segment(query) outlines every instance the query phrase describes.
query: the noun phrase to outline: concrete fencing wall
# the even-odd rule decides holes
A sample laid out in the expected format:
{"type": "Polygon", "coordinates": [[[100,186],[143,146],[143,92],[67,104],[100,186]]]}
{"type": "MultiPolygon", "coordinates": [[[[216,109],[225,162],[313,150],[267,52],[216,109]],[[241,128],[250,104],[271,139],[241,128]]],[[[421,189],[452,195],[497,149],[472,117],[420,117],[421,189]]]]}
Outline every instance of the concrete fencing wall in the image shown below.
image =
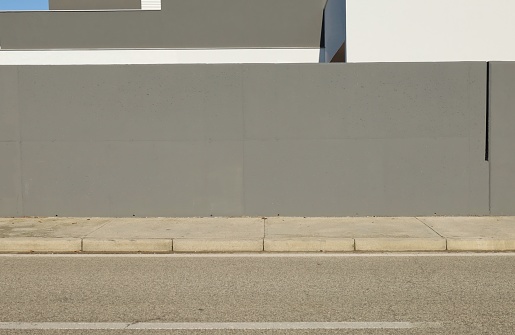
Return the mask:
{"type": "Polygon", "coordinates": [[[494,215],[515,215],[515,93],[515,62],[492,62],[490,65],[490,84],[489,127],[490,138],[489,145],[489,156],[491,176],[491,213],[494,215]]]}
{"type": "MultiPolygon", "coordinates": [[[[489,215],[489,162],[485,161],[487,76],[487,63],[399,63],[393,64],[214,65],[48,66],[0,66],[0,216],[206,216],[279,215],[302,216],[403,215],[489,215]]],[[[492,112],[505,107],[503,97],[493,101],[492,112]]],[[[506,145],[497,151],[492,149],[492,158],[510,150],[506,145]]],[[[492,113],[492,121],[502,123],[502,113],[492,113]]],[[[494,88],[508,81],[494,76],[494,88]]]]}

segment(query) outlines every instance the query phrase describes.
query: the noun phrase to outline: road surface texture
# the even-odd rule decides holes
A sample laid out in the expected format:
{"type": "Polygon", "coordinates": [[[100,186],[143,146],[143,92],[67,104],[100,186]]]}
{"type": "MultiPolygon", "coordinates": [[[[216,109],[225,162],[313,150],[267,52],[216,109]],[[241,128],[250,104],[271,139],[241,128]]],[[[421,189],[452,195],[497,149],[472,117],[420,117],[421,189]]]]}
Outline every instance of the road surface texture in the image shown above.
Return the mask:
{"type": "Polygon", "coordinates": [[[301,255],[297,254],[207,255],[172,254],[166,255],[0,255],[0,335],[9,334],[182,334],[425,334],[515,334],[515,254],[343,254],[335,255],[321,254],[301,255]]]}

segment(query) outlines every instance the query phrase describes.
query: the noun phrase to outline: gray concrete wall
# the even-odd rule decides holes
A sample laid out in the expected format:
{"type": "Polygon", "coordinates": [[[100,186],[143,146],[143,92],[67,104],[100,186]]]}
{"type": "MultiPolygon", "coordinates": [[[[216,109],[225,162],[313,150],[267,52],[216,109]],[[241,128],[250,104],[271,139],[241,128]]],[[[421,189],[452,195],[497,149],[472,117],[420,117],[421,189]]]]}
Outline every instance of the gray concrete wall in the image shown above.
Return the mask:
{"type": "Polygon", "coordinates": [[[489,135],[489,156],[491,175],[491,211],[493,215],[515,215],[515,98],[515,62],[490,62],[490,107],[489,112],[490,120],[489,124],[490,128],[489,135]]]}
{"type": "Polygon", "coordinates": [[[484,160],[485,149],[486,63],[422,63],[415,64],[208,65],[78,66],[37,66],[1,67],[0,132],[0,215],[79,216],[131,216],[286,215],[299,216],[488,214],[488,162],[484,160]]]}
{"type": "Polygon", "coordinates": [[[141,0],[49,0],[49,10],[95,10],[118,9],[141,9],[141,0]]]}
{"type": "Polygon", "coordinates": [[[21,170],[20,141],[20,131],[18,101],[18,88],[17,69],[14,67],[4,67],[0,66],[0,216],[17,216],[22,214],[21,170]]]}
{"type": "Polygon", "coordinates": [[[0,44],[2,49],[27,49],[118,48],[284,48],[288,47],[303,48],[316,48],[320,46],[323,12],[326,0],[162,0],[162,11],[75,12],[12,12],[0,13],[0,44]]]}

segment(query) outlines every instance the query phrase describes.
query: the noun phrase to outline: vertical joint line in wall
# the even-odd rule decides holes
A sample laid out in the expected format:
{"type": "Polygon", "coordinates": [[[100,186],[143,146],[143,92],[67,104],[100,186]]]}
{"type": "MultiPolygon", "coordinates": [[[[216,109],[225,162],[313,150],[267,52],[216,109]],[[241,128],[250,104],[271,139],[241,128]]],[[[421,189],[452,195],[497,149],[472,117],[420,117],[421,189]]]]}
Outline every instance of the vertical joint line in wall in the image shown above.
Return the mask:
{"type": "Polygon", "coordinates": [[[266,232],[266,223],[267,217],[262,217],[263,221],[263,238],[262,243],[263,241],[262,250],[263,251],[265,251],[265,240],[267,235],[266,232]]]}
{"type": "Polygon", "coordinates": [[[485,161],[489,161],[489,134],[490,102],[490,64],[491,63],[487,62],[486,77],[486,120],[485,125],[486,123],[485,136],[485,161]]]}
{"type": "MultiPolygon", "coordinates": [[[[486,135],[485,144],[485,159],[488,163],[490,154],[489,150],[490,146],[490,122],[491,114],[490,116],[491,98],[491,66],[490,62],[487,62],[487,70],[486,81],[487,79],[486,88],[486,126],[485,137],[486,135]]],[[[491,170],[491,165],[489,162],[488,169],[488,212],[491,216],[492,210],[492,194],[491,189],[492,185],[491,170]]]]}

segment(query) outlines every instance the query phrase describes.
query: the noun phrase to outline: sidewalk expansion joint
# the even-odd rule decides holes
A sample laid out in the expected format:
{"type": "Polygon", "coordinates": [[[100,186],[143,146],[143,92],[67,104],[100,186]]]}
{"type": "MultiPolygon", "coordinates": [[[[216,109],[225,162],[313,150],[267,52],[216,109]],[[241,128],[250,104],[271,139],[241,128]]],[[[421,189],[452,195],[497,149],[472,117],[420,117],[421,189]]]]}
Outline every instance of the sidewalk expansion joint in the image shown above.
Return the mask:
{"type": "Polygon", "coordinates": [[[106,222],[94,230],[90,232],[83,236],[82,235],[82,239],[86,238],[90,235],[94,233],[104,227],[109,223],[109,220],[106,221],[106,222]]]}
{"type": "Polygon", "coordinates": [[[445,239],[447,244],[447,238],[443,236],[430,226],[428,225],[417,217],[414,218],[430,229],[439,236],[445,239]]]}

